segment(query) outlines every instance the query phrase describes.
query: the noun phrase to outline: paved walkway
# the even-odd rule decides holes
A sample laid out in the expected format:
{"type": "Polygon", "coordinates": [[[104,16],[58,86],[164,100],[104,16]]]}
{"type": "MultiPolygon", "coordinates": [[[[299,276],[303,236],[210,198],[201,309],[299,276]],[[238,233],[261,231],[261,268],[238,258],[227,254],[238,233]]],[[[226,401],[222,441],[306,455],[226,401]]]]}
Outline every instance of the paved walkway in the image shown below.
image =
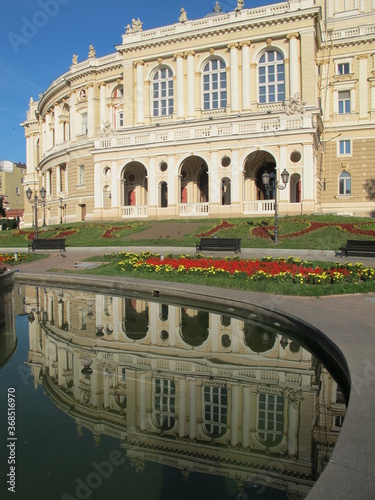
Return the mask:
{"type": "MultiPolygon", "coordinates": [[[[319,480],[308,495],[308,500],[332,500],[341,499],[366,500],[375,499],[375,351],[375,294],[340,296],[317,298],[289,297],[231,290],[222,290],[217,288],[173,283],[158,282],[157,287],[160,294],[213,301],[217,304],[230,302],[247,307],[250,303],[301,320],[306,324],[320,331],[327,342],[333,343],[345,357],[349,368],[351,379],[351,394],[344,425],[330,461],[319,480]]],[[[126,249],[93,248],[87,249],[70,248],[62,255],[56,252],[47,258],[18,266],[17,280],[30,277],[55,283],[60,281],[75,279],[75,275],[45,272],[51,269],[63,270],[77,268],[76,265],[87,257],[126,249]]],[[[106,281],[111,289],[121,288],[125,285],[127,289],[155,289],[155,281],[149,282],[117,277],[80,276],[89,283],[103,285],[106,281]]],[[[335,260],[345,262],[347,258],[332,258],[332,252],[297,251],[289,250],[285,254],[297,256],[303,259],[335,260]]],[[[243,250],[241,257],[250,257],[267,255],[282,256],[283,251],[275,250],[243,250]]],[[[375,266],[375,259],[361,259],[366,265],[375,266]]],[[[158,248],[157,251],[167,253],[176,249],[158,248]]],[[[191,249],[177,249],[184,253],[192,253],[191,249]]],[[[132,247],[132,251],[145,250],[132,247]]]]}

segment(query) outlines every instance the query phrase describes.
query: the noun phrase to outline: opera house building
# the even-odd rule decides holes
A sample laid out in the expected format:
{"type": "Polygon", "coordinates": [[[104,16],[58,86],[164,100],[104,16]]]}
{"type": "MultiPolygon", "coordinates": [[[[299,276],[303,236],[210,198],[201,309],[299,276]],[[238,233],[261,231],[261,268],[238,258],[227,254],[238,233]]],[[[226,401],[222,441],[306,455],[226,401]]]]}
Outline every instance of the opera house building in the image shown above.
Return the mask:
{"type": "MultiPolygon", "coordinates": [[[[124,19],[124,34],[119,34],[114,53],[97,57],[94,40],[83,57],[74,54],[70,68],[61,67],[61,73],[37,99],[31,98],[26,119],[22,124],[26,135],[27,169],[24,186],[36,192],[43,186],[46,190],[45,217],[47,225],[77,221],[144,219],[179,219],[195,217],[219,218],[265,216],[274,212],[274,193],[263,185],[262,176],[266,171],[280,183],[284,168],[289,174],[289,183],[279,194],[279,212],[283,215],[327,213],[367,216],[374,212],[375,144],[375,4],[373,0],[292,0],[253,8],[239,0],[228,13],[218,2],[214,7],[207,1],[207,15],[199,19],[190,19],[188,10],[177,8],[175,24],[153,28],[145,27],[134,6],[134,19],[124,19]]],[[[32,206],[26,203],[25,226],[32,226],[32,206]]]]}

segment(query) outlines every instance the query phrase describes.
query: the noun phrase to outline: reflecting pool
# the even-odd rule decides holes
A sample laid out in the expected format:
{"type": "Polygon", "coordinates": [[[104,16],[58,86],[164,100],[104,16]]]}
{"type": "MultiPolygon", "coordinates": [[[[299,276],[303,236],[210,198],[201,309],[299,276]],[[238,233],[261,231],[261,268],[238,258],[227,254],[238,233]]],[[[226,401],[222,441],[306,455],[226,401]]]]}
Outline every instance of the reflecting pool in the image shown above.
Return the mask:
{"type": "MultiPolygon", "coordinates": [[[[302,333],[288,320],[257,309],[242,316],[232,309],[208,310],[202,305],[181,304],[135,295],[114,296],[91,291],[23,285],[8,292],[7,304],[12,303],[15,321],[8,319],[12,334],[1,330],[0,347],[1,430],[7,429],[6,404],[10,389],[15,395],[16,420],[13,441],[7,436],[1,441],[15,442],[14,456],[3,444],[1,470],[1,488],[6,491],[11,459],[15,459],[15,498],[29,499],[194,500],[300,499],[306,496],[330,457],[345,415],[345,403],[336,379],[307,348],[302,333]]],[[[13,317],[8,308],[3,314],[13,317]]]]}

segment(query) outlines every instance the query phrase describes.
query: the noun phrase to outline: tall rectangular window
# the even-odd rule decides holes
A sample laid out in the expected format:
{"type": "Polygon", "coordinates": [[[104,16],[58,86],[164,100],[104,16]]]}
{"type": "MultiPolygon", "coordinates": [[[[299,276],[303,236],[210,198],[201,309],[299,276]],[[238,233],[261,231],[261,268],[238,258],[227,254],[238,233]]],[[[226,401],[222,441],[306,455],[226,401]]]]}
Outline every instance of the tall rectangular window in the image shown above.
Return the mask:
{"type": "Polygon", "coordinates": [[[350,102],[350,91],[348,90],[346,91],[342,91],[338,92],[338,105],[339,113],[342,114],[350,113],[351,109],[350,102]]]}
{"type": "Polygon", "coordinates": [[[87,135],[88,131],[88,119],[87,112],[85,112],[81,114],[81,135],[87,135]]]}
{"type": "Polygon", "coordinates": [[[79,165],[78,178],[78,184],[80,185],[84,185],[85,183],[85,169],[84,165],[79,165]]]}
{"type": "Polygon", "coordinates": [[[342,155],[350,155],[351,153],[351,141],[349,140],[340,140],[339,143],[339,154],[342,155]]]}

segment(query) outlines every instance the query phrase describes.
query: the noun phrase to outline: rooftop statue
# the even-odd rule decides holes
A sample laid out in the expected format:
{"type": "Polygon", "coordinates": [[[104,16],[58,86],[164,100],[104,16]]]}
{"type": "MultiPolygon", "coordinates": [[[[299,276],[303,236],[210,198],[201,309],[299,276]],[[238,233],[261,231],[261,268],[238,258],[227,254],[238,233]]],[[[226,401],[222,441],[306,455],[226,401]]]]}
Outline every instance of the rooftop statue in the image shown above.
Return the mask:
{"type": "Polygon", "coordinates": [[[94,45],[90,45],[89,47],[89,51],[88,56],[90,58],[95,58],[96,54],[95,50],[93,46],[94,45]]]}
{"type": "Polygon", "coordinates": [[[142,31],[143,22],[141,22],[139,18],[137,20],[133,18],[132,21],[132,25],[131,27],[129,23],[126,27],[126,34],[130,33],[134,33],[142,31]]]}
{"type": "Polygon", "coordinates": [[[72,65],[76,65],[78,62],[78,55],[74,54],[73,53],[72,61],[72,65]]]}
{"type": "Polygon", "coordinates": [[[235,11],[239,11],[242,10],[243,6],[244,8],[244,0],[238,0],[237,2],[237,6],[235,10],[235,11]]]}
{"type": "Polygon", "coordinates": [[[183,23],[187,21],[188,20],[187,15],[187,14],[184,8],[181,8],[181,14],[179,18],[179,22],[183,23]]]}

